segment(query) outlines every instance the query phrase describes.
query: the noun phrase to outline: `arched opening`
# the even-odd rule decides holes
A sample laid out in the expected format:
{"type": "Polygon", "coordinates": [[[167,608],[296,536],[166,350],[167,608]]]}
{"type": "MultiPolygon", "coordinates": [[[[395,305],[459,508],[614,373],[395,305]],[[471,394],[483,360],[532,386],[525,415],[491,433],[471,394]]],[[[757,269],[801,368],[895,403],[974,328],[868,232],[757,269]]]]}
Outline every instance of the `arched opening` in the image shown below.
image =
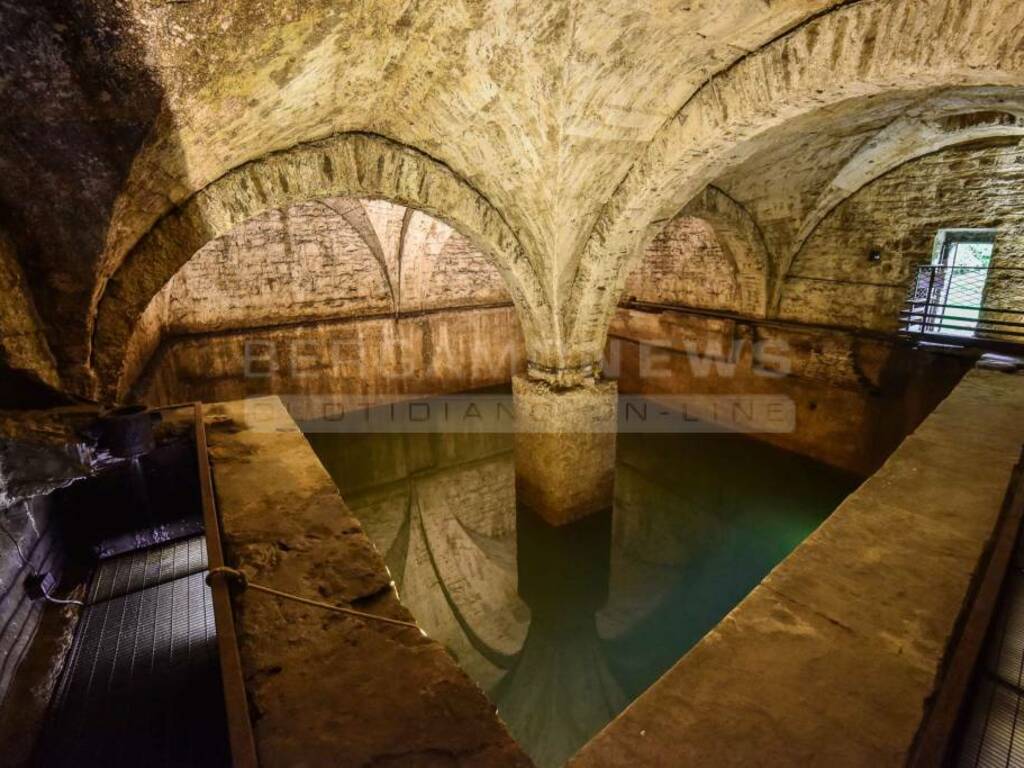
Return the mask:
{"type": "Polygon", "coordinates": [[[202,246],[149,302],[127,344],[127,363],[119,389],[121,396],[157,405],[196,400],[215,402],[271,394],[310,399],[296,414],[299,419],[331,416],[330,397],[337,397],[336,410],[360,397],[368,406],[412,396],[432,396],[505,384],[524,366],[525,352],[515,310],[501,274],[469,239],[431,215],[380,199],[324,198],[266,211],[202,246]]]}
{"type": "Polygon", "coordinates": [[[0,755],[15,768],[94,761],[204,765],[301,764],[607,768],[686,764],[946,765],[992,755],[1002,765],[1022,761],[1015,730],[1024,701],[1018,649],[997,634],[1024,622],[1024,601],[996,616],[997,597],[1023,594],[1010,565],[1021,527],[1024,344],[992,337],[991,326],[1024,328],[1021,142],[1024,138],[1024,5],[1018,0],[793,0],[338,3],[331,0],[124,2],[0,3],[0,91],[0,407],[0,480],[0,755]]]}
{"type": "MultiPolygon", "coordinates": [[[[577,258],[577,270],[564,311],[575,344],[599,346],[629,272],[660,228],[709,183],[731,193],[721,177],[746,167],[757,155],[802,148],[803,172],[818,170],[827,184],[832,164],[851,156],[862,142],[898,116],[934,99],[970,102],[979,92],[991,102],[1016,97],[1020,81],[1016,26],[989,27],[989,17],[975,8],[946,0],[888,3],[869,0],[845,5],[807,20],[707,81],[658,132],[606,202],[577,258]],[[830,135],[829,123],[838,127],[840,153],[814,154],[821,135],[830,135]],[[963,18],[954,36],[938,30],[941,18],[963,18]],[[976,45],[980,29],[992,34],[991,45],[976,45]],[[943,67],[929,67],[930,58],[942,57],[943,67]]],[[[751,183],[769,184],[780,168],[761,167],[751,183]]],[[[765,244],[775,247],[769,234],[765,244]]]]}
{"type": "Polygon", "coordinates": [[[1011,297],[1020,265],[1016,214],[1011,203],[1020,180],[1018,127],[1011,117],[996,119],[976,106],[991,93],[960,93],[958,119],[927,117],[936,102],[932,96],[918,103],[921,124],[955,128],[955,136],[927,134],[927,141],[906,143],[907,135],[919,136],[922,129],[892,117],[891,105],[877,99],[853,101],[795,122],[761,138],[755,152],[717,178],[652,240],[632,274],[611,325],[610,362],[625,364],[622,391],[658,394],[662,399],[686,393],[785,394],[795,404],[795,429],[766,439],[859,473],[872,473],[949,392],[980,353],[946,356],[931,348],[909,348],[899,335],[920,270],[931,264],[937,236],[946,229],[994,231],[993,272],[995,283],[985,307],[956,309],[995,322],[985,328],[1013,330],[1022,296],[1011,297]],[[723,257],[708,263],[704,242],[670,237],[691,214],[713,223],[718,253],[738,254],[739,274],[763,288],[761,305],[738,297],[726,303],[714,297],[733,286],[723,257]],[[686,277],[688,289],[676,292],[672,280],[686,277]],[[747,221],[746,236],[738,239],[736,221],[747,221]],[[970,132],[979,126],[989,134],[980,140],[970,132]]]}
{"type": "Polygon", "coordinates": [[[300,201],[346,195],[389,200],[453,222],[500,272],[517,309],[531,359],[541,358],[552,332],[535,322],[546,306],[533,269],[505,221],[479,194],[445,167],[421,153],[377,137],[358,134],[301,147],[240,167],[193,196],[182,208],[163,218],[141,239],[107,283],[95,311],[92,351],[93,366],[101,389],[108,397],[114,394],[125,364],[125,351],[134,325],[156,293],[205,243],[230,231],[234,226],[266,210],[300,201]]]}

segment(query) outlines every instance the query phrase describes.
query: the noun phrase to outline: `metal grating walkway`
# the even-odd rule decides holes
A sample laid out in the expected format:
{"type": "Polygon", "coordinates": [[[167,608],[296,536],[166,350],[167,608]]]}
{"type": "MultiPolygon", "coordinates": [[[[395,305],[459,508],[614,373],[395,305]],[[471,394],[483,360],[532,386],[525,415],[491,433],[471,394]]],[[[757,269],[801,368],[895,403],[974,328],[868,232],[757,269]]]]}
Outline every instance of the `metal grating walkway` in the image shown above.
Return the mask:
{"type": "Polygon", "coordinates": [[[958,755],[953,763],[960,768],[1024,768],[1024,569],[1024,551],[1019,542],[1017,556],[1007,576],[998,613],[980,663],[971,697],[958,755]]]}
{"type": "Polygon", "coordinates": [[[211,593],[205,582],[206,554],[202,536],[122,556],[102,563],[94,577],[71,651],[37,755],[37,764],[44,766],[225,766],[230,764],[211,593]]]}
{"type": "Polygon", "coordinates": [[[207,570],[207,556],[205,536],[196,536],[115,557],[102,561],[91,583],[87,603],[93,604],[207,570]]]}

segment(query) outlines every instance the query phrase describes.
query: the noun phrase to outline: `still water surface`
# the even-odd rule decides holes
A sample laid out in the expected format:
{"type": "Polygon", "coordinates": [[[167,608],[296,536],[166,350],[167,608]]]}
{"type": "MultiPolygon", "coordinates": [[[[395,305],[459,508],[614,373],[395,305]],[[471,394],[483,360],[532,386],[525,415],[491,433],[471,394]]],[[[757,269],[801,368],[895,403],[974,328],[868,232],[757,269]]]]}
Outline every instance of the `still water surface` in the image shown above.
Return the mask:
{"type": "Polygon", "coordinates": [[[386,559],[404,602],[427,632],[444,645],[493,700],[510,730],[540,767],[559,766],[694,645],[825,518],[858,483],[854,477],[743,436],[715,434],[619,435],[614,509],[564,528],[552,529],[515,505],[512,435],[465,432],[458,434],[310,434],[306,435],[347,502],[386,559]]]}

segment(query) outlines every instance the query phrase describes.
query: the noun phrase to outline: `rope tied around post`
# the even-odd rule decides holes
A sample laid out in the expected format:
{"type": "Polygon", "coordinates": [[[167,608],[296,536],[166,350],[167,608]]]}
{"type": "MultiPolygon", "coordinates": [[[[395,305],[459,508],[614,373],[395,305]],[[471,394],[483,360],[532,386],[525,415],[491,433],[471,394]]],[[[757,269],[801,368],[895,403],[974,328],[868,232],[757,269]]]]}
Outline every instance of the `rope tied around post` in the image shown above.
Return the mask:
{"type": "Polygon", "coordinates": [[[214,576],[221,576],[234,585],[238,591],[252,590],[313,607],[366,620],[415,629],[425,636],[425,632],[415,623],[372,614],[354,609],[322,602],[285,592],[250,581],[243,571],[228,567],[211,568],[205,580],[209,585],[214,576]]]}

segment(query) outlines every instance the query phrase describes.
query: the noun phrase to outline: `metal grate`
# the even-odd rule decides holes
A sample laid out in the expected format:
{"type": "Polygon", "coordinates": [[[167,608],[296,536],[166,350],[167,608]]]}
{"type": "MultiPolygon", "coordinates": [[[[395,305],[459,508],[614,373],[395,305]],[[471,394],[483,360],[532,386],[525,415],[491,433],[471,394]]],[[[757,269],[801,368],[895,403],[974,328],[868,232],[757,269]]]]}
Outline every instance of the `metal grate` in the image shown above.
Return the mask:
{"type": "MultiPolygon", "coordinates": [[[[39,746],[38,764],[45,766],[225,766],[230,764],[211,595],[202,571],[88,605],[83,611],[73,649],[54,702],[51,717],[39,746]]],[[[114,580],[108,583],[129,584],[130,580],[114,580]]]]}
{"type": "Polygon", "coordinates": [[[960,755],[955,764],[960,768],[1005,768],[1011,766],[1024,768],[1024,730],[1019,727],[1022,698],[1019,693],[1002,685],[994,679],[986,678],[979,681],[975,691],[968,730],[964,735],[960,755]]]}
{"type": "Polygon", "coordinates": [[[103,560],[100,564],[90,586],[87,602],[93,604],[207,570],[207,556],[205,536],[197,536],[103,560]]]}
{"type": "Polygon", "coordinates": [[[1024,648],[1024,576],[1021,572],[1022,550],[1018,548],[1017,565],[1008,575],[999,613],[994,623],[975,683],[955,765],[959,768],[1024,767],[1024,648]]]}

